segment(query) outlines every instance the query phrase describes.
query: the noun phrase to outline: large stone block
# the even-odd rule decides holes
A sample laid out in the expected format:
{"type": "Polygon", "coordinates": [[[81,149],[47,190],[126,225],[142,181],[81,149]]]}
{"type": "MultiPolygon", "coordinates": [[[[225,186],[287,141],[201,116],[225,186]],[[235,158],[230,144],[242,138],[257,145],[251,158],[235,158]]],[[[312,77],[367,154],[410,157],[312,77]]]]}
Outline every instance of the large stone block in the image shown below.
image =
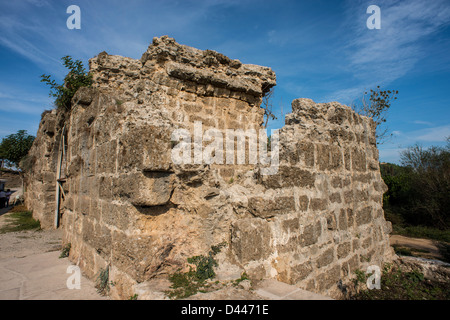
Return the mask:
{"type": "Polygon", "coordinates": [[[346,243],[339,244],[337,248],[337,258],[340,259],[347,257],[350,254],[351,250],[351,243],[349,242],[344,242],[346,243]]]}
{"type": "Polygon", "coordinates": [[[254,261],[264,259],[270,256],[271,252],[271,232],[267,221],[257,219],[241,219],[232,224],[231,239],[231,250],[239,263],[244,264],[254,261]]]}
{"type": "Polygon", "coordinates": [[[170,172],[146,171],[147,172],[121,175],[119,178],[112,178],[112,193],[114,198],[118,199],[127,200],[135,206],[156,206],[163,205],[168,203],[174,189],[175,174],[170,172]]]}
{"type": "Polygon", "coordinates": [[[266,175],[261,177],[262,182],[265,187],[270,188],[274,188],[274,189],[286,187],[297,187],[312,188],[314,185],[316,177],[315,173],[309,171],[294,167],[286,166],[280,166],[278,169],[278,173],[274,175],[266,175]]]}
{"type": "Polygon", "coordinates": [[[341,269],[339,265],[338,265],[321,274],[316,277],[316,282],[317,290],[320,292],[325,292],[326,290],[331,288],[332,286],[337,285],[340,279],[340,273],[341,269]]]}
{"type": "Polygon", "coordinates": [[[356,215],[356,224],[359,226],[367,224],[371,222],[372,220],[372,208],[369,206],[365,207],[363,209],[357,210],[356,215]]]}
{"type": "Polygon", "coordinates": [[[128,274],[138,282],[142,282],[155,276],[156,271],[160,269],[164,264],[166,271],[174,272],[178,266],[171,258],[171,253],[174,248],[174,243],[170,241],[170,238],[147,236],[130,235],[123,232],[114,231],[112,235],[112,264],[122,271],[128,274]],[[173,266],[172,270],[169,268],[173,266]]]}
{"type": "Polygon", "coordinates": [[[248,199],[248,205],[251,213],[255,216],[263,218],[268,218],[273,217],[277,215],[283,214],[295,211],[295,202],[293,196],[280,196],[282,197],[269,198],[255,197],[248,199]]]}
{"type": "Polygon", "coordinates": [[[352,161],[352,169],[357,171],[362,172],[366,171],[366,156],[364,151],[358,148],[353,148],[352,151],[351,155],[352,161]]]}
{"type": "Polygon", "coordinates": [[[291,270],[291,275],[290,275],[292,283],[296,283],[305,279],[312,273],[314,269],[312,264],[310,261],[303,263],[292,267],[291,270]]]}
{"type": "Polygon", "coordinates": [[[330,264],[334,261],[334,249],[332,248],[330,248],[326,250],[317,258],[316,262],[317,268],[321,268],[330,264]]]}
{"type": "Polygon", "coordinates": [[[320,221],[316,221],[316,222],[309,225],[305,226],[301,235],[301,238],[300,242],[303,247],[309,246],[315,244],[318,240],[322,232],[322,227],[320,221]]]}
{"type": "Polygon", "coordinates": [[[315,211],[319,211],[326,210],[328,206],[328,199],[314,198],[310,200],[310,209],[315,211]]]}
{"type": "Polygon", "coordinates": [[[313,143],[307,142],[298,142],[295,144],[288,144],[280,150],[280,159],[285,160],[294,165],[302,165],[310,168],[314,167],[315,155],[315,148],[313,143]]]}
{"type": "Polygon", "coordinates": [[[310,200],[309,200],[308,196],[304,195],[300,195],[298,199],[299,206],[299,210],[303,212],[308,210],[310,200]]]}
{"type": "Polygon", "coordinates": [[[132,209],[125,205],[114,204],[108,201],[101,201],[99,205],[101,209],[101,222],[111,227],[113,227],[123,231],[127,230],[131,223],[133,219],[130,211],[132,209]]]}
{"type": "Polygon", "coordinates": [[[289,233],[293,233],[298,232],[300,226],[299,225],[299,219],[297,218],[291,218],[293,219],[289,219],[282,221],[282,227],[285,232],[289,233]]]}
{"type": "MultiPolygon", "coordinates": [[[[159,127],[150,125],[148,126],[131,129],[121,137],[119,141],[117,159],[119,172],[131,171],[135,169],[142,170],[150,169],[151,170],[156,170],[157,168],[166,169],[169,167],[172,162],[171,155],[172,146],[171,139],[171,131],[167,128],[163,126],[159,127]]],[[[116,157],[109,160],[115,162],[116,157]]]]}
{"type": "Polygon", "coordinates": [[[83,230],[82,239],[93,248],[100,254],[105,257],[109,257],[111,250],[112,241],[111,230],[105,226],[100,224],[94,220],[84,217],[82,226],[83,230]]]}
{"type": "Polygon", "coordinates": [[[348,220],[347,213],[345,209],[341,209],[338,215],[338,226],[339,230],[347,230],[348,226],[348,220]]]}
{"type": "Polygon", "coordinates": [[[318,166],[319,170],[324,171],[329,169],[330,167],[330,161],[331,157],[330,152],[330,146],[325,144],[318,144],[317,147],[317,156],[316,165],[318,166]]]}

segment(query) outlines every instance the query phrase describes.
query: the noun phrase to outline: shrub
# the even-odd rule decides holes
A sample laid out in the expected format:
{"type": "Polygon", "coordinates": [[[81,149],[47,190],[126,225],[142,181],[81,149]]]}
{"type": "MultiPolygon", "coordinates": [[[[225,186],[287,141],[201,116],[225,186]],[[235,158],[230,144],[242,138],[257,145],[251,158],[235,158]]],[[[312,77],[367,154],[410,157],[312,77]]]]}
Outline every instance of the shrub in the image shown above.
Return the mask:
{"type": "Polygon", "coordinates": [[[71,110],[71,101],[77,90],[81,87],[90,87],[92,84],[92,75],[85,71],[83,64],[80,60],[73,60],[70,56],[66,56],[61,59],[65,67],[70,70],[66,76],[62,85],[53,80],[50,75],[41,75],[41,82],[45,83],[51,87],[50,96],[56,98],[54,103],[58,109],[71,110]]]}
{"type": "Polygon", "coordinates": [[[71,248],[71,244],[69,243],[67,244],[63,247],[60,255],[59,258],[64,258],[69,257],[69,255],[71,248]]]}
{"type": "Polygon", "coordinates": [[[193,264],[195,268],[190,267],[189,271],[184,273],[178,272],[169,276],[169,280],[172,284],[171,287],[171,291],[166,292],[171,299],[182,299],[195,294],[207,286],[205,282],[206,280],[214,278],[216,274],[213,267],[217,266],[217,262],[214,258],[226,244],[226,241],[220,244],[212,247],[207,256],[204,255],[191,257],[187,259],[188,263],[193,264]]]}
{"type": "MultiPolygon", "coordinates": [[[[355,292],[351,294],[348,298],[352,300],[437,300],[449,300],[449,283],[436,282],[424,278],[424,274],[418,270],[406,271],[398,266],[385,265],[381,277],[381,289],[371,289],[373,290],[363,289],[359,290],[356,286],[355,292]]],[[[356,275],[355,286],[365,281],[367,276],[364,272],[360,271],[356,275]]]]}
{"type": "Polygon", "coordinates": [[[396,222],[404,227],[409,226],[423,226],[446,230],[450,225],[450,197],[447,196],[450,194],[450,141],[449,139],[446,147],[432,147],[425,149],[418,145],[413,146],[405,150],[401,155],[402,166],[391,164],[381,164],[381,173],[385,183],[388,187],[388,191],[383,195],[383,204],[392,222],[396,222]]]}
{"type": "Polygon", "coordinates": [[[106,295],[108,294],[110,290],[110,286],[113,285],[113,282],[109,280],[109,267],[108,265],[105,269],[101,269],[97,277],[97,281],[96,286],[97,292],[101,295],[106,295]]]}

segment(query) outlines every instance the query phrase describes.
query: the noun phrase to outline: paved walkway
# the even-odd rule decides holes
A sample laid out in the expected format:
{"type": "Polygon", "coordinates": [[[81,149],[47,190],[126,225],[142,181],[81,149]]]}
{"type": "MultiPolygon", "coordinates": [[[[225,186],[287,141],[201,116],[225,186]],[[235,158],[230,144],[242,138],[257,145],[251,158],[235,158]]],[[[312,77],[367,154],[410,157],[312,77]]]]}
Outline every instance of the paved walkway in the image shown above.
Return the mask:
{"type": "MultiPolygon", "coordinates": [[[[81,289],[68,289],[67,284],[68,279],[74,275],[73,271],[69,273],[69,267],[73,266],[67,258],[60,259],[62,230],[49,230],[47,231],[29,231],[13,233],[0,234],[0,300],[102,300],[108,298],[98,294],[93,282],[82,276],[80,280],[81,289]]],[[[233,286],[224,289],[203,294],[200,293],[190,298],[202,300],[226,300],[231,299],[236,300],[257,300],[261,299],[274,300],[329,300],[330,298],[300,289],[295,286],[273,280],[264,280],[257,284],[254,289],[250,291],[243,288],[238,289],[233,286]]],[[[161,288],[168,289],[170,283],[165,282],[162,286],[143,288],[143,292],[139,292],[139,298],[155,300],[164,298],[161,288]]],[[[0,212],[0,225],[7,223],[8,213],[0,212]]]]}
{"type": "MultiPolygon", "coordinates": [[[[292,285],[287,284],[273,279],[259,281],[253,288],[249,280],[244,280],[237,286],[231,283],[229,283],[224,287],[208,292],[200,292],[183,300],[186,300],[274,300],[333,300],[332,298],[304,290],[292,285]]],[[[139,284],[135,288],[139,300],[167,300],[169,299],[164,292],[170,289],[171,283],[166,279],[152,279],[152,280],[139,284]]],[[[214,286],[214,281],[212,285],[214,286]]]]}
{"type": "Polygon", "coordinates": [[[333,300],[332,298],[304,290],[292,285],[291,285],[271,279],[265,280],[258,284],[256,288],[255,293],[264,298],[271,300],[333,300]]]}
{"type": "MultiPolygon", "coordinates": [[[[68,289],[67,282],[69,278],[75,276],[75,272],[67,273],[68,267],[73,266],[67,258],[59,259],[61,252],[61,230],[50,230],[48,231],[29,231],[0,234],[0,300],[93,300],[108,299],[97,293],[94,283],[81,275],[80,280],[80,289],[68,289]]],[[[0,213],[0,226],[7,223],[8,214],[3,209],[0,213]]]]}
{"type": "Polygon", "coordinates": [[[55,251],[27,256],[22,258],[12,258],[0,261],[0,300],[88,300],[107,299],[98,295],[93,283],[82,276],[80,280],[80,289],[69,289],[67,286],[67,281],[74,273],[67,273],[67,269],[72,264],[66,259],[59,259],[60,251],[55,251]]]}

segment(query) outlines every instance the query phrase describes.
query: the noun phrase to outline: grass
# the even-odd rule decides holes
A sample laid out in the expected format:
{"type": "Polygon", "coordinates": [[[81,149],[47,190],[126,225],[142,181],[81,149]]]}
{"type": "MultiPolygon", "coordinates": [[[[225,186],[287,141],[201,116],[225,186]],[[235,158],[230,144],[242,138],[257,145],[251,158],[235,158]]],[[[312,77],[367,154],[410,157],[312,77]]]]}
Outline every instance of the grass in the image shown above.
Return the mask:
{"type": "Polygon", "coordinates": [[[18,232],[30,230],[41,230],[40,222],[32,217],[32,212],[27,210],[25,206],[17,206],[10,210],[9,215],[8,213],[7,220],[8,224],[0,229],[0,234],[12,232],[18,232]]]}
{"type": "Polygon", "coordinates": [[[427,280],[422,273],[416,270],[406,272],[399,267],[395,267],[387,264],[384,268],[381,277],[381,289],[360,289],[361,284],[366,282],[368,275],[361,271],[356,272],[355,287],[356,293],[352,294],[348,299],[355,300],[446,300],[450,299],[450,284],[427,280]]]}
{"type": "Polygon", "coordinates": [[[403,247],[399,245],[392,245],[396,254],[404,256],[411,256],[418,257],[422,257],[421,253],[429,253],[429,251],[421,249],[413,248],[403,247]]]}
{"type": "Polygon", "coordinates": [[[233,281],[233,285],[236,286],[237,286],[242,282],[246,280],[250,280],[250,279],[245,271],[244,273],[242,273],[241,277],[233,281]]]}
{"type": "Polygon", "coordinates": [[[97,292],[101,295],[105,296],[105,295],[109,294],[110,288],[110,286],[115,284],[111,281],[109,281],[109,267],[108,265],[105,269],[101,269],[97,277],[96,286],[97,292]]]}

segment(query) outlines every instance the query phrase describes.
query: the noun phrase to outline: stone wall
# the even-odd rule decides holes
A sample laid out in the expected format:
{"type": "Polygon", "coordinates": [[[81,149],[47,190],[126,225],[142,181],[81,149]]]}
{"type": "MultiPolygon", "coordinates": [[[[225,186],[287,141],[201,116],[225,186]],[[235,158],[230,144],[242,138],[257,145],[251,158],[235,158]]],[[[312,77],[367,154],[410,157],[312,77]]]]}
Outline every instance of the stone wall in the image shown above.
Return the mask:
{"type": "Polygon", "coordinates": [[[21,165],[25,168],[26,172],[24,180],[25,205],[33,211],[33,216],[39,220],[43,229],[54,228],[54,218],[56,203],[56,176],[58,156],[58,152],[61,140],[61,134],[64,124],[65,114],[61,111],[58,115],[56,110],[43,112],[36,138],[28,155],[21,165]]]}
{"type": "Polygon", "coordinates": [[[356,269],[364,270],[370,265],[380,265],[391,257],[392,250],[389,244],[390,222],[386,222],[382,207],[382,197],[387,188],[381,177],[375,138],[375,126],[372,120],[355,114],[350,108],[336,103],[317,104],[308,99],[296,99],[292,105],[293,113],[286,116],[286,125],[280,131],[280,163],[277,175],[257,177],[257,185],[263,185],[262,189],[245,190],[248,200],[247,208],[253,217],[238,220],[232,224],[231,249],[237,262],[245,267],[248,273],[258,278],[275,277],[279,280],[309,290],[339,297],[338,283],[351,277],[356,269]]]}
{"type": "MultiPolygon", "coordinates": [[[[262,175],[259,164],[174,164],[171,151],[177,143],[171,140],[175,129],[185,129],[192,133],[196,122],[201,122],[204,129],[259,129],[263,121],[262,98],[275,84],[275,74],[270,68],[243,64],[213,51],[203,51],[178,44],[170,37],[155,38],[140,61],[102,53],[89,61],[94,83],[93,88],[81,88],[74,96],[72,113],[64,116],[67,142],[63,170],[64,195],[61,207],[64,242],[72,245],[70,259],[79,265],[87,276],[95,278],[99,271],[108,267],[114,286],[111,293],[114,298],[127,298],[133,295],[133,285],[186,268],[187,257],[207,253],[211,246],[225,241],[229,244],[220,257],[220,263],[247,272],[253,279],[274,278],[317,292],[338,296],[337,283],[348,280],[355,269],[389,259],[391,254],[388,237],[389,227],[384,218],[382,207],[382,195],[386,188],[380,176],[373,122],[336,103],[316,104],[306,99],[294,100],[292,113],[286,117],[286,125],[280,132],[280,165],[276,175],[262,175]]],[[[46,227],[50,227],[54,217],[56,143],[62,127],[61,121],[50,122],[61,116],[53,113],[44,117],[30,157],[37,160],[27,178],[27,204],[46,227]],[[44,128],[53,127],[53,136],[44,128]],[[41,177],[46,171],[49,177],[41,177]]]]}

